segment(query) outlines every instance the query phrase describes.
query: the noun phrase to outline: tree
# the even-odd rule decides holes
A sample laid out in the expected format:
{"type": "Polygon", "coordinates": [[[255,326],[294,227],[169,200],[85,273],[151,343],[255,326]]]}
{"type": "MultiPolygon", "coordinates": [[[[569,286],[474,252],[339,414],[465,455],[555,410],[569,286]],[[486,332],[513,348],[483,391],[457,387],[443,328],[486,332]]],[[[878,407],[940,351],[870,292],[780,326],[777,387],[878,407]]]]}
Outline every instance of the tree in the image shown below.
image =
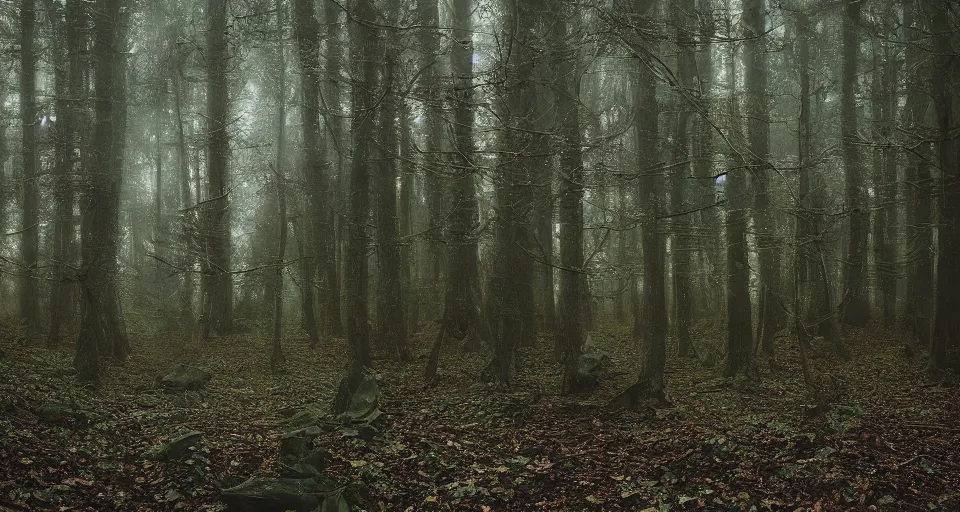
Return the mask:
{"type": "Polygon", "coordinates": [[[303,264],[303,282],[301,286],[303,322],[312,345],[316,346],[320,342],[314,307],[314,270],[319,262],[328,262],[330,258],[320,255],[333,245],[327,242],[332,238],[327,228],[324,202],[329,196],[326,177],[322,174],[325,166],[320,125],[320,87],[319,26],[314,11],[314,2],[310,0],[295,0],[294,28],[301,68],[301,92],[303,96],[300,113],[304,150],[304,175],[306,184],[307,216],[301,222],[311,227],[308,240],[305,244],[306,258],[303,264]]]}
{"type": "Polygon", "coordinates": [[[35,26],[37,14],[36,9],[36,0],[20,0],[20,44],[21,52],[20,65],[20,114],[22,141],[22,205],[20,254],[22,269],[20,274],[19,297],[20,320],[26,325],[26,335],[28,339],[36,338],[40,327],[40,300],[38,282],[36,278],[39,252],[39,190],[37,180],[38,154],[36,142],[36,133],[39,120],[36,99],[36,69],[37,63],[35,26]]]}
{"type": "Polygon", "coordinates": [[[75,152],[80,108],[85,100],[86,94],[83,78],[83,61],[81,53],[85,45],[82,29],[86,14],[83,3],[75,0],[66,2],[65,13],[51,13],[55,17],[58,36],[57,63],[55,68],[57,97],[56,105],[58,124],[55,191],[54,246],[54,279],[51,286],[50,327],[48,342],[49,346],[58,346],[63,326],[70,327],[73,320],[75,288],[68,281],[67,268],[74,256],[75,225],[74,220],[74,169],[76,165],[75,152]]]}
{"type": "Polygon", "coordinates": [[[739,98],[736,92],[736,67],[735,46],[729,55],[728,85],[730,89],[729,112],[731,122],[730,169],[725,176],[726,219],[725,223],[726,243],[727,301],[727,362],[725,372],[726,377],[733,377],[742,372],[749,373],[753,368],[754,339],[752,329],[752,309],[749,285],[750,271],[748,247],[746,235],[747,230],[749,201],[748,178],[746,161],[735,145],[743,139],[739,123],[739,98]]]}
{"type": "Polygon", "coordinates": [[[276,161],[273,178],[276,186],[279,234],[277,241],[277,254],[275,262],[276,279],[279,283],[274,296],[273,329],[273,341],[271,355],[271,367],[274,373],[281,373],[286,362],[282,347],[283,290],[282,286],[285,251],[287,243],[288,227],[285,187],[284,154],[286,127],[286,69],[284,45],[284,20],[285,8],[283,0],[275,0],[276,18],[276,38],[278,75],[277,98],[278,108],[276,161]]]}
{"type": "Polygon", "coordinates": [[[226,0],[207,0],[208,27],[206,39],[207,83],[207,136],[209,143],[207,150],[207,170],[208,202],[205,207],[208,242],[205,281],[206,302],[205,307],[206,329],[212,328],[220,336],[231,334],[233,327],[233,287],[231,271],[231,255],[232,247],[230,226],[229,175],[229,125],[228,121],[229,87],[227,79],[228,53],[226,0]]]}
{"type": "Polygon", "coordinates": [[[482,336],[488,328],[480,318],[478,311],[481,289],[477,240],[474,230],[478,229],[478,205],[476,195],[476,167],[474,161],[474,149],[473,130],[475,115],[473,103],[474,91],[473,62],[474,52],[471,16],[473,8],[473,0],[456,0],[453,4],[453,33],[454,43],[450,56],[453,75],[454,121],[452,143],[454,157],[453,178],[449,194],[453,205],[448,228],[449,237],[450,274],[446,284],[444,325],[451,328],[455,336],[462,337],[472,328],[482,336]]]}
{"type": "Polygon", "coordinates": [[[940,219],[938,237],[942,246],[938,253],[937,268],[936,311],[931,346],[930,375],[939,379],[948,366],[947,353],[951,343],[956,344],[960,336],[960,318],[956,315],[960,307],[960,290],[957,285],[960,281],[960,159],[959,144],[951,133],[954,129],[956,73],[958,69],[953,40],[955,36],[950,24],[957,21],[956,8],[948,0],[936,0],[926,4],[935,59],[931,75],[931,92],[936,113],[937,161],[941,169],[940,219]]]}
{"type": "Polygon", "coordinates": [[[563,370],[562,393],[566,394],[577,390],[583,385],[579,381],[578,364],[585,339],[582,304],[586,298],[584,248],[584,212],[583,208],[584,176],[579,107],[579,41],[581,37],[574,10],[563,2],[556,2],[552,14],[555,21],[554,50],[557,56],[554,94],[559,138],[559,192],[560,248],[559,325],[558,332],[563,370]]]}
{"type": "Polygon", "coordinates": [[[690,216],[682,213],[688,209],[687,185],[690,181],[689,147],[690,105],[688,98],[693,98],[694,80],[696,64],[692,34],[688,19],[694,12],[693,0],[673,0],[672,7],[678,50],[676,72],[679,90],[673,158],[675,165],[671,179],[671,208],[676,216],[672,220],[674,234],[672,247],[673,271],[673,292],[675,327],[679,356],[684,357],[696,356],[690,334],[690,320],[693,310],[692,301],[691,275],[693,268],[693,249],[690,216]]]}
{"type": "Polygon", "coordinates": [[[824,257],[822,219],[826,211],[818,204],[814,191],[822,188],[812,150],[813,127],[811,101],[812,94],[810,41],[813,36],[808,14],[801,10],[796,15],[796,29],[798,45],[797,57],[800,81],[800,108],[798,124],[798,154],[799,184],[797,193],[794,268],[793,327],[797,336],[801,352],[801,363],[805,381],[808,386],[815,385],[808,355],[809,341],[814,333],[819,331],[841,356],[847,353],[840,335],[832,299],[832,288],[824,257]],[[815,312],[813,330],[805,321],[811,311],[815,312]],[[825,302],[822,306],[814,307],[810,304],[819,301],[825,302]],[[819,294],[810,292],[819,289],[819,294]]]}
{"type": "MultiPolygon", "coordinates": [[[[666,386],[665,372],[668,319],[666,294],[665,267],[666,240],[661,230],[661,218],[665,215],[664,186],[663,179],[657,167],[660,136],[659,111],[653,62],[639,52],[634,60],[637,71],[637,81],[634,88],[634,105],[637,110],[633,127],[637,154],[637,190],[641,211],[641,241],[643,257],[643,296],[634,315],[634,333],[641,333],[642,363],[637,382],[622,393],[618,400],[631,407],[637,407],[643,398],[651,398],[662,404],[666,402],[665,392],[666,386]]],[[[642,39],[642,30],[648,27],[647,14],[656,4],[656,0],[633,0],[631,14],[636,20],[637,37],[642,39]]]]}
{"type": "MultiPolygon", "coordinates": [[[[797,191],[794,270],[794,326],[801,348],[806,348],[807,341],[813,333],[820,333],[841,356],[847,351],[839,332],[832,297],[831,275],[827,270],[823,248],[825,235],[822,220],[827,213],[815,191],[824,188],[813,153],[813,138],[814,128],[812,116],[811,98],[814,88],[811,77],[810,41],[814,36],[807,12],[800,10],[796,15],[796,29],[798,45],[797,60],[800,81],[799,86],[800,111],[798,121],[798,152],[799,186],[797,191]],[[813,329],[808,329],[806,318],[812,318],[814,323],[813,329]]],[[[810,385],[810,375],[805,374],[810,385]]]]}
{"type": "Polygon", "coordinates": [[[354,81],[351,93],[353,118],[351,129],[353,136],[353,163],[350,175],[350,203],[347,245],[345,260],[347,311],[347,340],[350,350],[346,374],[340,384],[333,408],[334,412],[343,412],[349,404],[349,399],[361,381],[364,368],[371,365],[367,297],[367,271],[366,267],[367,235],[365,228],[370,207],[369,200],[369,168],[375,141],[375,128],[377,73],[376,61],[379,38],[376,30],[371,24],[375,19],[375,10],[371,0],[352,0],[349,21],[350,35],[350,59],[354,81]]]}
{"type": "MultiPolygon", "coordinates": [[[[905,251],[907,262],[904,317],[908,329],[921,346],[929,346],[934,312],[933,282],[934,278],[932,211],[930,198],[933,194],[931,186],[932,181],[930,163],[933,159],[930,140],[911,141],[918,148],[909,154],[904,172],[904,192],[906,207],[905,251]]],[[[922,64],[927,60],[921,48],[922,34],[926,25],[927,13],[919,9],[916,3],[908,2],[904,4],[903,22],[908,43],[905,53],[905,69],[911,70],[908,77],[903,119],[908,133],[920,133],[928,116],[930,101],[927,93],[929,70],[922,64]]]]}
{"type": "Polygon", "coordinates": [[[860,13],[863,3],[859,0],[848,0],[844,5],[842,28],[843,36],[841,90],[841,146],[845,178],[846,207],[849,211],[849,229],[844,271],[844,298],[845,302],[843,320],[848,325],[864,327],[870,319],[869,304],[866,286],[867,235],[869,223],[869,215],[864,201],[858,144],[857,112],[855,95],[858,75],[860,13]]]}
{"type": "MultiPolygon", "coordinates": [[[[173,65],[171,69],[176,125],[178,174],[180,195],[181,245],[181,255],[180,266],[184,268],[180,293],[180,328],[185,332],[191,332],[195,326],[194,302],[194,265],[196,260],[194,252],[193,228],[196,224],[197,211],[192,202],[191,170],[188,143],[184,126],[185,122],[183,101],[184,87],[182,78],[183,56],[178,52],[172,58],[173,65]]],[[[175,23],[172,33],[173,38],[179,39],[180,23],[175,23]]],[[[200,202],[201,189],[198,182],[196,189],[196,200],[200,202]]],[[[170,47],[176,48],[175,44],[170,47]]]]}
{"type": "MultiPolygon", "coordinates": [[[[895,239],[897,235],[896,188],[899,152],[891,150],[889,146],[894,139],[894,130],[896,123],[898,104],[897,83],[899,71],[899,60],[890,45],[875,38],[873,45],[873,56],[874,70],[871,82],[871,110],[874,138],[876,146],[872,156],[872,176],[875,205],[872,209],[873,258],[877,285],[877,298],[884,327],[893,327],[897,298],[896,282],[898,270],[895,251],[895,239]]],[[[879,12],[876,21],[885,32],[897,29],[890,26],[895,18],[890,8],[879,12]]]]}
{"type": "MultiPolygon", "coordinates": [[[[408,361],[412,358],[407,345],[407,327],[403,304],[401,274],[401,254],[397,200],[397,168],[396,163],[398,154],[397,121],[400,98],[396,76],[396,71],[400,58],[400,40],[395,30],[390,30],[386,38],[386,56],[382,80],[384,92],[379,121],[380,133],[380,163],[376,180],[377,196],[378,245],[380,280],[378,289],[382,298],[381,335],[387,346],[391,347],[399,361],[408,361]]],[[[395,25],[397,16],[391,16],[388,24],[395,25]]]]}
{"type": "Polygon", "coordinates": [[[424,125],[428,132],[425,142],[426,160],[424,164],[428,226],[429,232],[427,250],[427,273],[428,283],[432,286],[440,285],[443,274],[443,251],[440,242],[442,238],[443,200],[443,193],[441,176],[442,126],[442,117],[441,88],[439,80],[440,54],[440,40],[438,0],[417,0],[418,21],[421,28],[418,32],[421,56],[420,61],[420,82],[421,94],[424,99],[424,125]]]}
{"type": "Polygon", "coordinates": [[[501,66],[495,106],[500,124],[498,145],[502,149],[495,170],[494,197],[496,208],[493,267],[489,280],[490,321],[494,342],[494,355],[484,374],[485,378],[496,381],[501,388],[511,387],[513,351],[524,344],[532,344],[536,329],[533,308],[533,260],[529,251],[532,209],[531,170],[535,156],[531,154],[537,140],[534,125],[537,100],[536,90],[526,78],[537,63],[535,48],[540,35],[538,29],[542,6],[538,1],[506,0],[504,7],[505,47],[499,50],[505,60],[501,66]]]}
{"type": "Polygon", "coordinates": [[[716,36],[716,22],[714,17],[712,0],[697,0],[697,15],[699,22],[699,51],[696,57],[696,87],[693,93],[699,113],[694,119],[694,134],[691,153],[693,163],[695,200],[701,209],[699,218],[693,221],[699,226],[701,262],[703,279],[702,293],[695,295],[711,307],[695,307],[713,313],[711,320],[723,318],[723,307],[717,307],[722,301],[724,286],[717,270],[724,266],[722,249],[723,239],[721,207],[718,203],[714,165],[714,128],[711,119],[714,98],[713,89],[715,82],[714,72],[713,41],[716,36]]]}
{"type": "MultiPolygon", "coordinates": [[[[339,34],[345,32],[338,21],[342,10],[340,5],[335,2],[324,2],[324,13],[328,36],[326,42],[326,85],[322,91],[326,102],[324,123],[332,144],[327,144],[328,151],[333,152],[326,157],[333,167],[330,176],[337,176],[337,181],[331,187],[339,196],[343,190],[339,183],[347,175],[346,160],[347,152],[341,112],[342,95],[341,74],[343,51],[339,34]]],[[[328,233],[332,242],[326,252],[327,261],[323,262],[327,287],[325,300],[327,329],[334,335],[343,334],[343,327],[341,305],[341,277],[339,269],[341,236],[343,221],[337,210],[344,211],[346,206],[330,198],[331,204],[338,209],[328,208],[327,221],[328,233]]]]}
{"type": "Polygon", "coordinates": [[[116,56],[123,41],[118,35],[121,21],[122,0],[97,0],[94,13],[94,41],[93,56],[94,70],[95,120],[93,130],[91,165],[86,175],[87,180],[81,210],[81,322],[76,349],[75,365],[79,380],[96,383],[99,379],[100,357],[112,355],[115,359],[124,360],[130,350],[121,316],[117,278],[119,236],[120,192],[122,181],[122,156],[116,153],[123,147],[116,143],[116,126],[123,115],[117,112],[127,107],[119,99],[123,97],[124,77],[118,73],[116,56]]]}
{"type": "Polygon", "coordinates": [[[758,231],[757,240],[761,287],[759,295],[758,312],[759,316],[758,341],[766,354],[772,357],[774,336],[779,329],[779,315],[780,307],[778,303],[780,263],[779,249],[780,243],[777,234],[776,213],[772,205],[770,189],[769,138],[769,111],[767,93],[767,63],[765,55],[766,29],[763,0],[750,0],[744,3],[743,25],[745,30],[744,55],[744,68],[745,98],[749,152],[748,162],[753,180],[754,206],[754,222],[758,231]]]}

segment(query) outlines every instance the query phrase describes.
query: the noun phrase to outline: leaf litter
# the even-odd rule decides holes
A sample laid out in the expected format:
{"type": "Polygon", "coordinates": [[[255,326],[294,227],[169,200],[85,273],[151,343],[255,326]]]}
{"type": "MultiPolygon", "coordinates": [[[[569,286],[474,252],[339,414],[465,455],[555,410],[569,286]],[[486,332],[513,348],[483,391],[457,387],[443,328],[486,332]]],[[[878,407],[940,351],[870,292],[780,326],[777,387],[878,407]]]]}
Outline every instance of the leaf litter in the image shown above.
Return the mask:
{"type": "MultiPolygon", "coordinates": [[[[511,393],[476,382],[489,354],[451,344],[444,353],[436,387],[424,389],[421,375],[432,332],[414,336],[413,345],[420,358],[407,366],[384,359],[376,362],[381,391],[382,428],[367,435],[358,428],[340,428],[322,436],[330,457],[325,476],[364,488],[362,507],[370,511],[495,510],[722,510],[727,511],[960,510],[960,393],[955,389],[924,385],[924,362],[904,359],[900,340],[887,333],[852,331],[847,336],[856,357],[850,362],[836,361],[823,346],[813,360],[821,374],[839,376],[844,383],[830,411],[812,418],[804,412],[810,400],[801,381],[797,351],[785,340],[778,349],[778,372],[765,369],[761,381],[726,381],[695,359],[669,359],[667,373],[670,408],[627,411],[608,409],[609,400],[630,383],[639,362],[636,343],[626,332],[608,331],[593,334],[618,369],[591,394],[558,397],[560,370],[545,350],[521,349],[511,393]]],[[[312,351],[302,339],[285,339],[288,367],[283,375],[272,374],[264,356],[269,340],[240,336],[198,344],[176,344],[165,338],[138,338],[131,360],[106,369],[103,385],[95,390],[76,387],[71,371],[72,355],[68,350],[49,350],[2,341],[0,396],[0,510],[80,511],[143,510],[223,511],[220,493],[252,476],[275,477],[283,424],[294,412],[330,402],[344,362],[344,340],[332,339],[312,351]],[[214,376],[204,389],[173,394],[156,385],[157,374],[184,363],[200,367],[214,376]],[[156,452],[186,438],[174,458],[156,452]]]]}

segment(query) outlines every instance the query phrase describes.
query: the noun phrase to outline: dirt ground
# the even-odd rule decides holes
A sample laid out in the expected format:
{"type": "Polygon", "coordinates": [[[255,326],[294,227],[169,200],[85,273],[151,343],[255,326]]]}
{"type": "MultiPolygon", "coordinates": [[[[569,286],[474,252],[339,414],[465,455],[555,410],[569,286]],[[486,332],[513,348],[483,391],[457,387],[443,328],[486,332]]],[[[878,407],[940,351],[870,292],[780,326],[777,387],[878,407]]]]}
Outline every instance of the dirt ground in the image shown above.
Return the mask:
{"type": "MultiPolygon", "coordinates": [[[[786,511],[811,510],[960,511],[960,390],[925,384],[924,361],[905,357],[903,343],[890,333],[855,331],[846,334],[854,359],[840,363],[822,346],[815,347],[814,368],[830,388],[831,411],[815,415],[801,378],[794,342],[779,338],[777,373],[763,363],[761,381],[725,380],[698,359],[668,360],[668,408],[616,412],[605,405],[635,377],[639,354],[635,341],[623,332],[604,331],[592,334],[595,344],[613,357],[611,373],[592,394],[558,397],[559,367],[550,360],[550,347],[520,350],[513,392],[505,393],[476,381],[488,357],[485,350],[449,345],[443,355],[438,386],[425,390],[422,376],[433,332],[425,332],[411,340],[417,358],[409,366],[378,359],[384,417],[382,433],[370,442],[336,432],[328,441],[334,459],[327,472],[337,480],[362,483],[365,511],[490,510],[786,511]]],[[[276,377],[269,370],[269,339],[244,336],[203,343],[182,343],[174,336],[133,338],[133,354],[126,364],[108,366],[100,389],[82,389],[73,381],[71,348],[52,350],[0,340],[0,510],[109,511],[224,511],[219,491],[252,475],[274,475],[282,418],[306,403],[330,403],[344,364],[344,340],[330,339],[312,351],[303,339],[286,339],[287,373],[276,377]],[[182,361],[214,373],[204,391],[169,395],[156,386],[156,377],[182,361]],[[157,463],[142,456],[150,447],[190,429],[203,432],[203,445],[184,460],[157,463]],[[39,406],[52,402],[69,405],[77,417],[51,421],[38,417],[39,406]]]]}

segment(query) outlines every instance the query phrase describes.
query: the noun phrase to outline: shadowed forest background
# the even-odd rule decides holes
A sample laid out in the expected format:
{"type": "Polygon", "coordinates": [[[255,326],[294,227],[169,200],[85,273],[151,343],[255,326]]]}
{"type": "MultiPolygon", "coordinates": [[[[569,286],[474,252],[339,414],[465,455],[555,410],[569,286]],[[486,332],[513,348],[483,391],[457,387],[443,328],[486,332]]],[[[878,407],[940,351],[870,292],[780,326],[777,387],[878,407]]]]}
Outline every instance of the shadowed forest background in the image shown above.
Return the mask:
{"type": "Polygon", "coordinates": [[[960,4],[945,0],[0,0],[0,510],[376,511],[439,510],[790,510],[960,510],[960,4]]]}

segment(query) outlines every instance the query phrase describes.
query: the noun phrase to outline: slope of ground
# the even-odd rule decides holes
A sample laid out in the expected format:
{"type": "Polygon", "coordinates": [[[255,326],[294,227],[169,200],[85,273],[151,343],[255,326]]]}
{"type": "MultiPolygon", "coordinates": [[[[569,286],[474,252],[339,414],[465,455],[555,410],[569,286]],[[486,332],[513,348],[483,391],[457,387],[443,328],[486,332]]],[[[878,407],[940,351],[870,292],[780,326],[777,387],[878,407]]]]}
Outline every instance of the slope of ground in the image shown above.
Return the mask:
{"type": "MultiPolygon", "coordinates": [[[[832,411],[812,416],[792,342],[780,339],[778,373],[765,369],[760,382],[724,381],[697,360],[670,359],[668,366],[670,409],[613,412],[604,405],[630,382],[639,358],[635,342],[622,332],[602,332],[592,335],[597,345],[612,354],[616,371],[593,394],[559,398],[559,370],[545,350],[525,349],[519,353],[514,393],[503,393],[475,382],[488,356],[481,350],[468,351],[452,346],[444,353],[438,386],[424,390],[421,380],[431,333],[412,340],[419,359],[405,367],[389,361],[376,362],[382,383],[383,434],[370,442],[340,432],[328,440],[332,455],[331,476],[364,484],[366,510],[639,510],[643,511],[686,510],[960,510],[960,393],[955,389],[923,385],[923,363],[903,357],[901,342],[883,333],[852,332],[847,336],[855,358],[839,363],[820,346],[813,366],[832,383],[832,411]]],[[[101,511],[224,510],[218,491],[253,474],[273,474],[283,417],[305,403],[329,403],[343,364],[343,340],[331,340],[312,351],[299,339],[286,340],[288,371],[284,376],[270,375],[267,339],[242,337],[185,345],[171,337],[139,338],[127,364],[108,367],[100,390],[82,390],[74,384],[69,350],[48,350],[0,339],[0,510],[76,510],[101,511]],[[183,361],[213,372],[214,378],[204,391],[167,395],[155,385],[157,375],[183,361]],[[202,431],[204,442],[183,461],[149,461],[143,454],[152,446],[188,430],[202,431]],[[64,417],[37,417],[40,406],[53,403],[69,409],[64,417]]]]}

